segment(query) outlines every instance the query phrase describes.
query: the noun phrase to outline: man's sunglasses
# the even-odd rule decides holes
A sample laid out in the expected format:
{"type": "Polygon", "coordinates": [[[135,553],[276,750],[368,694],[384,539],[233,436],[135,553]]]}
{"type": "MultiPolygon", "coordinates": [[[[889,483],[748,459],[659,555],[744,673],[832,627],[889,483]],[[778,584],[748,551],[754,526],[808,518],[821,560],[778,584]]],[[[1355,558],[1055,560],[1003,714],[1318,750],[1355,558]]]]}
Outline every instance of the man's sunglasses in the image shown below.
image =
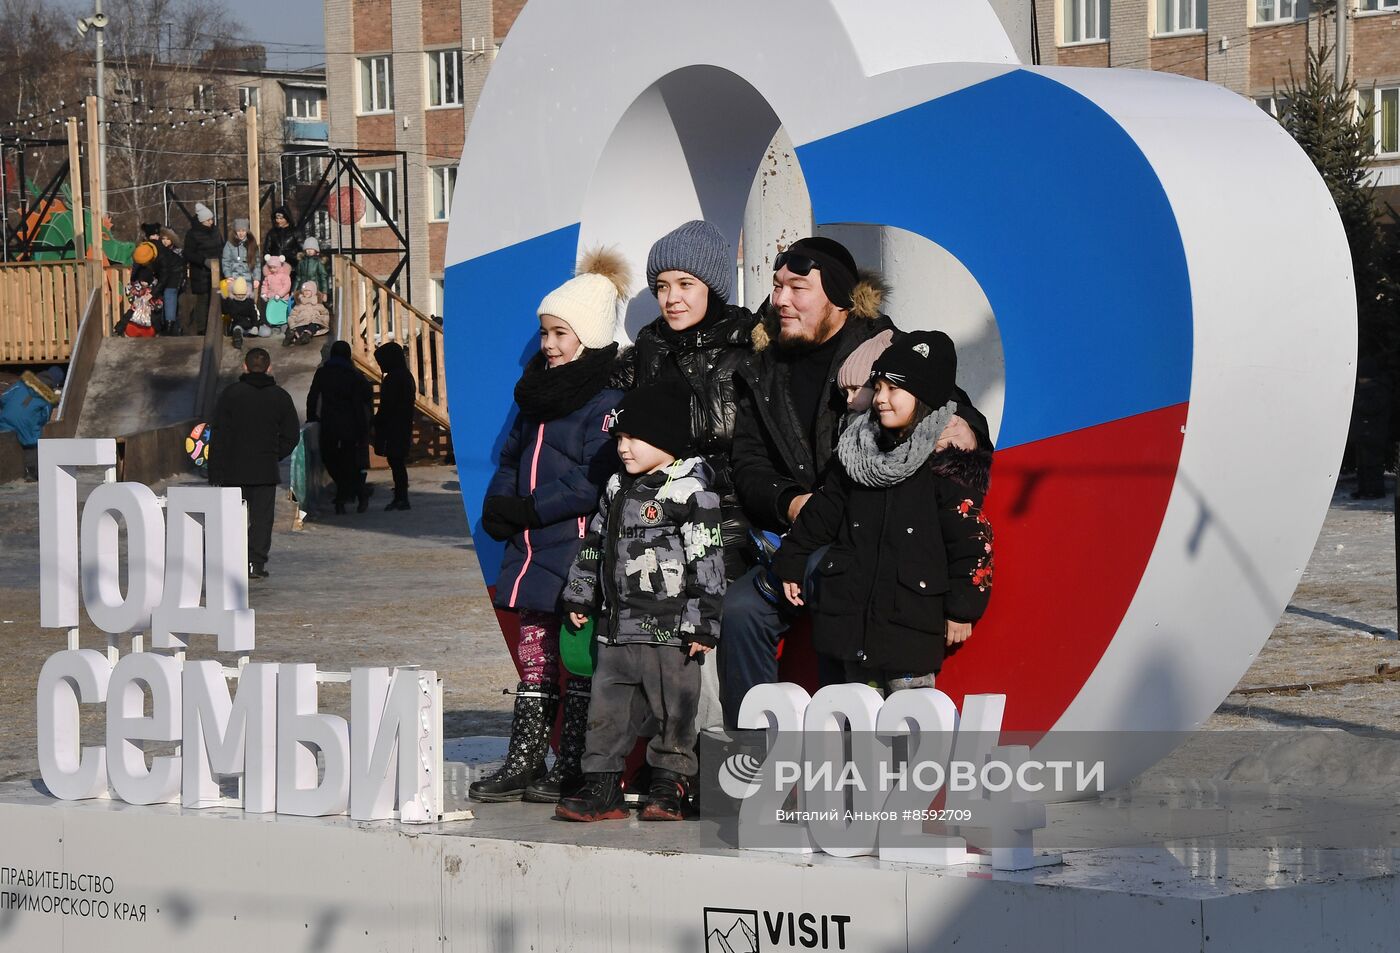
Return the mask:
{"type": "Polygon", "coordinates": [[[792,251],[784,251],[777,256],[774,261],[774,272],[779,271],[785,267],[794,274],[800,276],[806,276],[815,268],[820,269],[820,264],[813,259],[792,251]]]}

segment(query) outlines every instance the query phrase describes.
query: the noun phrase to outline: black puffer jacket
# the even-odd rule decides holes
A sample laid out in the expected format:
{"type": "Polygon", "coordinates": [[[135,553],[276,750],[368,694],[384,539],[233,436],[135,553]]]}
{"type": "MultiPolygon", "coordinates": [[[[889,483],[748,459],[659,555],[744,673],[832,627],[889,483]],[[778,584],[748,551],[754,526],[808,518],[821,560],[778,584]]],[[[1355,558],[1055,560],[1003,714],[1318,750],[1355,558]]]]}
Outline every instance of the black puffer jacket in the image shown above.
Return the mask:
{"type": "Polygon", "coordinates": [[[215,225],[204,225],[196,222],[186,233],[182,253],[189,266],[189,291],[196,295],[208,294],[211,290],[211,272],[206,262],[210,259],[220,260],[225,242],[224,238],[215,225]]]}
{"type": "Polygon", "coordinates": [[[264,253],[284,256],[289,264],[295,268],[302,241],[298,229],[292,223],[293,219],[290,210],[285,206],[279,206],[274,209],[273,215],[282,214],[289,223],[288,227],[272,226],[263,237],[264,253]]]}
{"type": "Polygon", "coordinates": [[[624,355],[630,388],[654,383],[665,377],[679,377],[691,388],[691,433],[694,453],[704,457],[713,474],[711,489],[720,497],[726,568],[732,578],[745,569],[742,554],[747,548],[748,521],[738,503],[733,476],[732,448],[737,410],[736,375],[741,364],[752,355],[752,335],[759,319],[750,311],[712,298],[710,307],[719,312],[719,317],[679,333],[670,332],[661,316],[638,332],[635,345],[624,355]]]}
{"type": "Polygon", "coordinates": [[[181,290],[184,286],[186,278],[186,264],[179,250],[173,247],[167,247],[162,243],[157,246],[158,252],[156,262],[156,270],[160,288],[181,290]]]}
{"type": "MultiPolygon", "coordinates": [[[[829,384],[825,399],[821,402],[815,427],[800,419],[792,401],[787,364],[777,358],[777,313],[768,313],[753,331],[753,352],[740,361],[736,377],[741,384],[732,445],[733,484],[745,514],[758,528],[778,532],[789,529],[788,505],[795,496],[814,491],[831,461],[846,412],[844,398],[834,384],[838,370],[851,353],[869,338],[896,325],[880,311],[885,290],[877,279],[866,277],[859,282],[854,294],[855,304],[849,314],[827,376],[829,384]],[[813,432],[816,443],[810,446],[813,432]]],[[[964,391],[958,388],[954,396],[958,414],[977,435],[979,448],[992,448],[985,417],[974,408],[964,391]]]]}
{"type": "Polygon", "coordinates": [[[992,583],[992,527],[982,513],[992,456],[988,450],[963,451],[952,448],[932,455],[913,475],[893,486],[872,489],[853,480],[837,460],[822,487],[804,507],[774,560],[774,571],[785,581],[801,581],[809,556],[822,545],[831,544],[816,570],[813,600],[813,640],[818,653],[886,671],[921,675],[939,672],[945,656],[945,621],[977,622],[987,607],[992,583]]]}
{"type": "Polygon", "coordinates": [[[219,397],[211,423],[213,435],[209,447],[208,470],[210,483],[217,486],[275,485],[280,482],[279,461],[291,454],[300,440],[300,425],[292,399],[268,373],[244,373],[238,381],[228,386],[219,397]]]}

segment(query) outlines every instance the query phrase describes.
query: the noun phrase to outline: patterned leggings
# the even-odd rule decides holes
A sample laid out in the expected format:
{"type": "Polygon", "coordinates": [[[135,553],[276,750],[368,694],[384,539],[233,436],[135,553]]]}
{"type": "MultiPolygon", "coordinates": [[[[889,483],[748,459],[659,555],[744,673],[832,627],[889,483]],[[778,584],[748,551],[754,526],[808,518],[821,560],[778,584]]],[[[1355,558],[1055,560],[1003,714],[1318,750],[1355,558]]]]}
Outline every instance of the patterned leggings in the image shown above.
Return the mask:
{"type": "Polygon", "coordinates": [[[521,680],[531,686],[552,685],[556,683],[560,672],[559,633],[563,619],[555,614],[522,609],[519,613],[519,639],[516,656],[521,668],[521,680]]]}

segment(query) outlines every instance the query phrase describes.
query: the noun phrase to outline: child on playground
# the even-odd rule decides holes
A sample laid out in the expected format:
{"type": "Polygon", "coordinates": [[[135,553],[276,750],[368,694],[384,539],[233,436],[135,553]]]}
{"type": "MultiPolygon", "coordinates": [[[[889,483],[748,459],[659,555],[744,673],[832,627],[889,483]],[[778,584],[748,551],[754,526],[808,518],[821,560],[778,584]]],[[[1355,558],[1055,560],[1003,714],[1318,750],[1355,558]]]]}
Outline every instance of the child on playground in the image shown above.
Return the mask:
{"type": "Polygon", "coordinates": [[[240,277],[248,280],[255,298],[259,290],[261,279],[260,271],[262,264],[256,240],[250,234],[249,220],[241,218],[233,221],[233,234],[224,245],[221,256],[220,267],[221,277],[228,282],[230,287],[233,280],[240,277]]]}
{"type": "Polygon", "coordinates": [[[610,479],[597,515],[569,576],[563,600],[575,627],[596,616],[597,658],[582,768],[585,781],[574,795],[561,798],[555,816],[570,821],[593,821],[626,817],[620,778],[625,759],[649,718],[656,728],[647,745],[647,761],[652,770],[649,798],[641,820],[682,820],[698,768],[696,717],[701,688],[700,665],[716,645],[726,583],[719,497],[710,487],[713,472],[701,457],[690,455],[690,392],[681,384],[646,385],[629,393],[613,416],[611,427],[625,472],[610,479]]]}
{"type": "Polygon", "coordinates": [[[966,640],[989,602],[992,579],[992,528],[981,511],[992,459],[987,450],[934,449],[938,438],[955,411],[956,351],[944,333],[921,331],[900,336],[875,360],[871,377],[874,387],[872,411],[848,425],[838,440],[837,459],[821,488],[808,500],[772,562],[787,597],[795,606],[813,602],[813,639],[817,651],[843,667],[846,681],[869,684],[882,694],[905,688],[932,687],[947,650],[966,640]],[[816,569],[814,592],[801,592],[809,557],[829,544],[816,569]]]}
{"type": "Polygon", "coordinates": [[[320,257],[319,240],[313,235],[305,238],[302,244],[303,250],[297,264],[295,276],[295,287],[300,288],[308,281],[315,282],[322,304],[327,303],[329,283],[325,260],[320,257]]]}
{"type": "Polygon", "coordinates": [[[316,336],[328,334],[330,326],[330,315],[325,305],[321,302],[320,295],[314,281],[306,281],[298,288],[295,305],[291,310],[283,341],[283,346],[302,345],[307,344],[316,336]]]}
{"type": "Polygon", "coordinates": [[[590,684],[587,678],[570,677],[566,686],[561,743],[552,770],[545,772],[545,756],[559,701],[561,593],[566,575],[582,543],[588,518],[597,508],[600,491],[619,464],[604,422],[622,394],[613,385],[619,349],[614,337],[628,282],[627,267],[615,253],[597,252],[584,257],[577,275],[544,298],[538,308],[539,350],[527,364],[514,392],[518,413],[504,445],[483,503],[481,526],[492,538],[507,543],[493,601],[498,609],[518,614],[519,634],[516,657],[520,673],[506,763],[497,772],[470,785],[470,798],[481,801],[527,800],[553,804],[577,782],[588,713],[590,684]]]}
{"type": "Polygon", "coordinates": [[[257,310],[256,303],[250,291],[249,282],[246,278],[240,277],[229,280],[228,285],[229,295],[223,300],[223,312],[228,321],[230,335],[235,349],[241,349],[245,336],[270,336],[271,331],[261,320],[257,310]]]}

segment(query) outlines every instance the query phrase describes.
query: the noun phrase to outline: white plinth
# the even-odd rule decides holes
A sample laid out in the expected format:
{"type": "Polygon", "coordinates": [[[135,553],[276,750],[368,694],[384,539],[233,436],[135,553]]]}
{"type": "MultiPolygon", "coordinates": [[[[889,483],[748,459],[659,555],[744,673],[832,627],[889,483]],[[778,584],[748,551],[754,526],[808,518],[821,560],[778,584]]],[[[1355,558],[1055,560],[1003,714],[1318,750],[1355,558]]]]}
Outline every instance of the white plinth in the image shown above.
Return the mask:
{"type": "Polygon", "coordinates": [[[720,933],[728,934],[733,953],[811,949],[885,953],[892,951],[1162,951],[1391,951],[1400,933],[1400,857],[1396,852],[1227,850],[1178,855],[1165,850],[1067,850],[1062,865],[1008,875],[973,867],[941,870],[878,862],[744,852],[722,846],[714,823],[646,824],[633,820],[579,826],[552,820],[549,808],[531,805],[477,805],[475,820],[426,828],[244,814],[234,810],[185,811],[177,806],[135,807],[106,801],[56,802],[25,782],[0,783],[0,950],[102,953],[437,950],[720,953],[720,933]],[[13,885],[15,870],[110,878],[111,894],[13,885]],[[28,895],[107,901],[107,916],[15,907],[15,898],[28,895]],[[740,920],[757,929],[751,944],[740,920]]]}

